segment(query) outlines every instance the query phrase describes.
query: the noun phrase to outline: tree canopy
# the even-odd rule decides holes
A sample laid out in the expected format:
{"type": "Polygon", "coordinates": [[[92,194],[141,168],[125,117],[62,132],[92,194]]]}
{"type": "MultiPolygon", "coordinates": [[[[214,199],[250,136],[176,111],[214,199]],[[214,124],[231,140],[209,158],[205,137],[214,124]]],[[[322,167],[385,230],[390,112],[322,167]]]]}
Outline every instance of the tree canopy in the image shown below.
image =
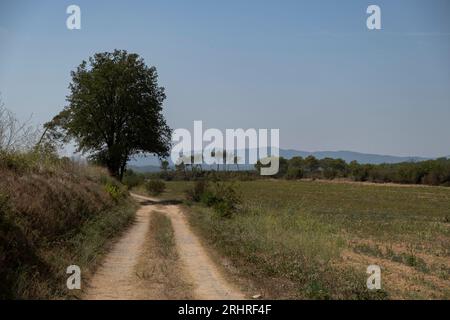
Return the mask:
{"type": "Polygon", "coordinates": [[[162,106],[166,96],[163,87],[158,86],[158,75],[155,67],[148,67],[139,55],[122,50],[111,52],[98,53],[89,58],[89,62],[83,61],[71,74],[72,80],[69,86],[70,93],[67,97],[68,105],[45,126],[50,136],[65,142],[72,140],[76,143],[78,151],[87,154],[89,158],[107,167],[112,175],[122,179],[127,163],[133,155],[141,153],[152,153],[162,157],[168,156],[170,150],[171,130],[168,126],[162,114],[162,106]]]}

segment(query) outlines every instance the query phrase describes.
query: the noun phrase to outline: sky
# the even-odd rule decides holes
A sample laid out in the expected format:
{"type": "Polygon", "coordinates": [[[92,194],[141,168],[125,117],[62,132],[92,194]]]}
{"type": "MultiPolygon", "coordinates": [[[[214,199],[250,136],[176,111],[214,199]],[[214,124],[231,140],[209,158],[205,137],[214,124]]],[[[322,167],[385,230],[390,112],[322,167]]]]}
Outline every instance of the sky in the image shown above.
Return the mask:
{"type": "Polygon", "coordinates": [[[450,1],[444,0],[370,0],[260,1],[255,0],[199,1],[100,1],[63,0],[47,1],[0,0],[0,90],[3,103],[21,119],[31,118],[34,124],[43,124],[65,107],[71,70],[96,52],[111,51],[116,48],[140,54],[147,64],[157,67],[160,85],[166,87],[167,99],[164,104],[164,113],[170,127],[193,129],[193,120],[202,120],[205,128],[280,128],[280,147],[307,151],[330,150],[347,150],[381,154],[434,157],[450,155],[450,1]],[[66,25],[66,9],[71,3],[81,7],[81,30],[67,30],[66,25]],[[366,26],[367,8],[371,3],[381,7],[381,30],[368,30],[366,26]]]}

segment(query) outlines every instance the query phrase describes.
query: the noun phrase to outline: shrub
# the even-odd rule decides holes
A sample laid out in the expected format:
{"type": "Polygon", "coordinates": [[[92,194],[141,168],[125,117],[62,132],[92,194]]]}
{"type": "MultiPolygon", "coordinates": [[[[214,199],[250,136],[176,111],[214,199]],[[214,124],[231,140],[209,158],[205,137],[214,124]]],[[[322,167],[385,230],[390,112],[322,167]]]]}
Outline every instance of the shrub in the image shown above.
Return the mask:
{"type": "Polygon", "coordinates": [[[105,189],[107,193],[111,196],[113,200],[117,202],[121,199],[123,195],[120,188],[117,184],[109,182],[108,181],[105,185],[105,189]]]}
{"type": "Polygon", "coordinates": [[[12,153],[0,152],[0,163],[2,168],[16,172],[23,172],[32,165],[30,159],[25,154],[17,153],[12,153]]]}
{"type": "Polygon", "coordinates": [[[212,188],[205,180],[200,180],[195,183],[193,188],[186,191],[187,196],[189,200],[202,203],[209,207],[213,207],[220,216],[225,217],[230,217],[237,211],[238,207],[241,202],[241,198],[234,183],[215,182],[212,188]]]}
{"type": "Polygon", "coordinates": [[[215,205],[219,200],[212,191],[208,190],[207,190],[201,195],[200,202],[210,207],[215,205]]]}
{"type": "Polygon", "coordinates": [[[193,188],[185,191],[188,200],[196,202],[199,202],[206,191],[207,191],[208,185],[207,181],[203,180],[200,180],[196,181],[193,188]]]}
{"type": "Polygon", "coordinates": [[[299,179],[303,178],[303,171],[301,168],[297,167],[289,167],[285,177],[287,178],[285,179],[299,179]]]}
{"type": "Polygon", "coordinates": [[[132,189],[132,188],[137,186],[143,184],[144,180],[144,176],[142,174],[136,173],[132,170],[127,170],[124,175],[122,182],[123,184],[127,186],[128,190],[132,189]]]}
{"type": "Polygon", "coordinates": [[[105,174],[101,173],[99,177],[99,182],[104,186],[105,190],[111,197],[115,202],[127,197],[127,193],[123,185],[114,178],[109,175],[110,174],[105,174]]]}
{"type": "Polygon", "coordinates": [[[166,186],[164,182],[161,180],[150,180],[146,182],[145,187],[148,192],[152,195],[158,195],[165,191],[166,186]]]}
{"type": "Polygon", "coordinates": [[[241,197],[237,190],[236,186],[232,183],[217,182],[215,185],[215,189],[213,193],[215,200],[213,204],[214,209],[223,217],[231,217],[231,215],[237,211],[239,204],[241,204],[241,197]]]}

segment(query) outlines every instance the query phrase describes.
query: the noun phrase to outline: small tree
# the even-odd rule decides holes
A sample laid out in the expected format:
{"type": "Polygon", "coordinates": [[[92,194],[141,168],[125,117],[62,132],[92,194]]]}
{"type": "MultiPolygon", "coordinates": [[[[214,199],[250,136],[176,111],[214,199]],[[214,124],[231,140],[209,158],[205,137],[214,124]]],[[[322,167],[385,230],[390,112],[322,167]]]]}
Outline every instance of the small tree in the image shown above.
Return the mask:
{"type": "Polygon", "coordinates": [[[161,164],[160,168],[162,171],[161,175],[160,176],[164,179],[168,179],[169,175],[168,173],[169,167],[169,162],[165,159],[161,159],[161,164]]]}
{"type": "Polygon", "coordinates": [[[181,173],[182,172],[185,179],[187,177],[186,166],[183,160],[182,159],[178,159],[180,160],[175,164],[175,169],[177,173],[181,173]]]}
{"type": "Polygon", "coordinates": [[[317,169],[318,171],[319,165],[319,161],[313,156],[309,156],[304,159],[305,167],[308,171],[310,173],[314,173],[317,169]]]}
{"type": "Polygon", "coordinates": [[[169,167],[169,163],[168,161],[164,159],[165,160],[161,160],[161,168],[165,174],[166,173],[167,173],[169,167]]]}
{"type": "Polygon", "coordinates": [[[162,157],[167,156],[169,152],[171,132],[162,114],[162,105],[165,98],[164,88],[158,86],[156,68],[146,66],[142,58],[135,54],[129,54],[125,51],[117,50],[113,52],[98,53],[89,59],[89,63],[83,61],[76,70],[71,73],[72,81],[69,87],[71,93],[67,98],[69,105],[50,122],[45,125],[56,139],[61,139],[66,142],[73,139],[76,143],[79,151],[88,154],[90,158],[107,167],[112,175],[122,179],[127,163],[132,155],[143,153],[152,153],[162,157]]]}

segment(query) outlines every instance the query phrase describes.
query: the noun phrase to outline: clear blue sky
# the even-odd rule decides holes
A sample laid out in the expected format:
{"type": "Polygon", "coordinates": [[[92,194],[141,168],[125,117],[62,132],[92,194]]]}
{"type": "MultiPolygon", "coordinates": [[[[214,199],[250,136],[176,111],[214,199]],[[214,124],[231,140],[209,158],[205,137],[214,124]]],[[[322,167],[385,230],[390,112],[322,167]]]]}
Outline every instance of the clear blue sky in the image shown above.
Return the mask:
{"type": "Polygon", "coordinates": [[[344,150],[399,155],[438,156],[450,155],[450,1],[428,0],[366,1],[362,0],[306,1],[132,1],[10,1],[2,0],[0,4],[0,89],[5,104],[23,120],[33,113],[33,121],[42,124],[62,109],[65,103],[71,71],[84,59],[96,52],[123,49],[141,54],[148,64],[157,66],[161,85],[166,87],[168,98],[165,104],[165,114],[171,128],[192,127],[193,120],[203,120],[206,127],[225,128],[280,128],[281,147],[305,150],[344,150]],[[382,11],[382,31],[369,31],[366,27],[366,9],[369,4],[378,4],[382,11]],[[66,30],[66,7],[71,4],[80,5],[82,12],[82,30],[66,30]]]}

